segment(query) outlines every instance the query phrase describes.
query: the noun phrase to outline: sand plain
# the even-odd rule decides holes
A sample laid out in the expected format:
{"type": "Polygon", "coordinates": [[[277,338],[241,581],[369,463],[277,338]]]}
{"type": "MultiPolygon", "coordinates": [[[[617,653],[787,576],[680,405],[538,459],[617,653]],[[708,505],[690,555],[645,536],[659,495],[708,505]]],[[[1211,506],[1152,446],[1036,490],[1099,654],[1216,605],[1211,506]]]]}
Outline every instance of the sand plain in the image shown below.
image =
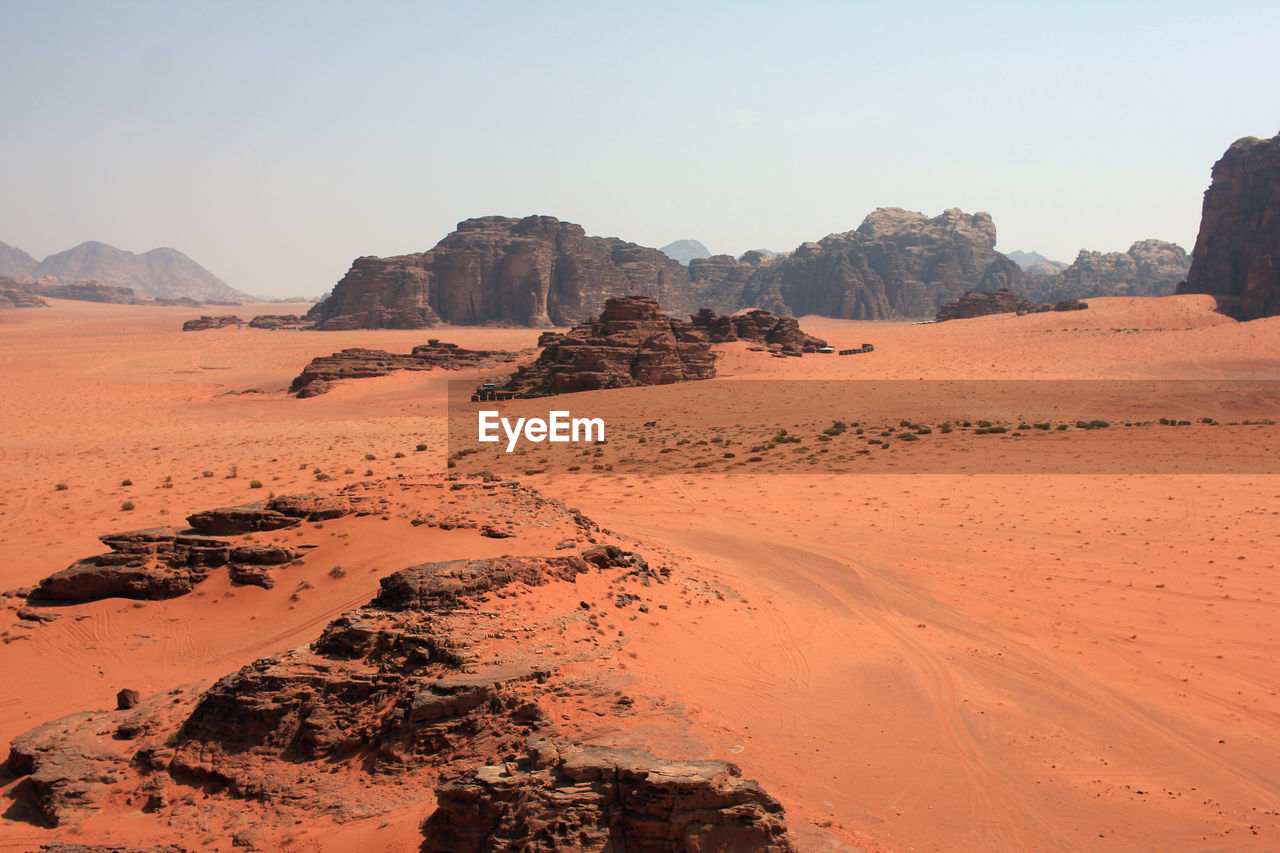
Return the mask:
{"type": "MultiPolygon", "coordinates": [[[[697,456],[660,452],[661,441],[639,442],[641,422],[680,413],[686,427],[754,443],[688,402],[691,386],[594,392],[575,402],[620,427],[606,449],[614,469],[570,471],[533,462],[469,458],[561,500],[672,565],[679,582],[657,593],[662,614],[630,623],[608,676],[666,711],[618,720],[568,702],[555,710],[598,742],[643,746],[660,754],[731,759],[782,801],[805,846],[817,850],[1271,850],[1280,842],[1280,585],[1276,581],[1280,507],[1276,425],[1228,425],[1228,418],[1266,420],[1271,402],[1184,427],[1115,427],[1013,439],[958,432],[875,451],[865,473],[787,459],[758,469],[689,465],[697,456]],[[1247,462],[1227,473],[1177,474],[1157,464],[1142,473],[1022,473],[1004,462],[1012,446],[1114,459],[1226,456],[1247,462]],[[973,474],[919,473],[908,453],[972,459],[973,474]]],[[[0,612],[1,740],[60,715],[111,705],[116,689],[195,689],[261,656],[310,641],[326,621],[373,596],[380,575],[427,560],[551,551],[557,531],[529,526],[507,541],[409,523],[415,502],[437,500],[415,485],[447,471],[445,371],[347,381],[325,396],[296,401],[283,390],[309,358],[356,345],[405,352],[429,336],[422,332],[176,331],[199,311],[52,301],[49,309],[0,313],[0,456],[0,591],[27,586],[100,548],[101,534],[174,522],[195,510],[253,500],[263,492],[324,491],[359,482],[395,504],[387,513],[308,529],[313,555],[271,591],[211,579],[186,598],[141,604],[115,599],[74,607],[49,625],[20,624],[14,605],[0,612]]],[[[813,443],[822,424],[786,395],[786,380],[1280,380],[1280,317],[1240,324],[1216,314],[1207,296],[1098,300],[1080,313],[989,317],[943,324],[864,324],[804,317],[802,327],[840,347],[875,341],[869,356],[773,359],[737,344],[721,347],[719,383],[762,379],[760,408],[813,443]]],[[[285,850],[415,849],[426,803],[338,825],[323,819],[271,837],[285,850]]],[[[50,830],[10,816],[0,820],[0,849],[28,850],[52,839],[155,843],[174,831],[121,803],[73,825],[50,830]]],[[[537,329],[440,328],[429,335],[476,348],[523,349],[536,341],[537,329]]],[[[580,585],[550,584],[522,598],[531,614],[586,595],[580,585]]],[[[230,849],[226,816],[213,818],[209,849],[230,849]]],[[[17,815],[18,783],[5,779],[0,808],[17,815]]],[[[1090,401],[1068,417],[1117,417],[1090,401]]],[[[238,808],[226,798],[208,803],[210,813],[238,808]]]]}

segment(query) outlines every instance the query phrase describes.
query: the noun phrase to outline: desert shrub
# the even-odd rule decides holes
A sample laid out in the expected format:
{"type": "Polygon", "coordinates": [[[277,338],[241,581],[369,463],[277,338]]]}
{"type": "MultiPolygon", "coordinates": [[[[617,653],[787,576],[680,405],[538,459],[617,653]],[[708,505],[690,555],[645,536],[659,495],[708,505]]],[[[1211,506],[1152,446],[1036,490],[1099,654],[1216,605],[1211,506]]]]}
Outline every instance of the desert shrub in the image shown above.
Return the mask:
{"type": "Polygon", "coordinates": [[[736,454],[732,452],[727,452],[723,454],[722,458],[728,459],[732,458],[736,458],[736,454]]]}
{"type": "Polygon", "coordinates": [[[68,490],[69,486],[65,483],[59,483],[55,484],[55,491],[63,491],[68,490]]]}
{"type": "Polygon", "coordinates": [[[207,470],[201,472],[202,477],[207,478],[211,478],[214,476],[214,472],[207,470]]]}
{"type": "Polygon", "coordinates": [[[131,501],[126,501],[121,504],[121,510],[126,511],[131,511],[135,508],[135,504],[131,501]]]}
{"type": "Polygon", "coordinates": [[[261,481],[255,479],[250,481],[249,488],[254,489],[259,489],[263,487],[263,485],[261,481]]]}
{"type": "Polygon", "coordinates": [[[326,481],[332,478],[329,475],[323,472],[321,472],[314,475],[315,480],[320,481],[326,481]]]}
{"type": "Polygon", "coordinates": [[[393,458],[403,458],[407,455],[401,451],[397,451],[393,456],[393,458]]]}
{"type": "Polygon", "coordinates": [[[952,426],[948,423],[944,423],[940,428],[940,432],[944,434],[950,434],[953,430],[952,426]]]}
{"type": "Polygon", "coordinates": [[[1047,422],[1035,423],[1034,427],[1039,430],[1044,430],[1046,431],[1051,429],[1051,424],[1047,422]]]}
{"type": "Polygon", "coordinates": [[[367,461],[372,461],[376,460],[376,455],[370,453],[366,453],[363,458],[367,461]]]}
{"type": "Polygon", "coordinates": [[[975,434],[1003,434],[1008,431],[1006,427],[1002,426],[989,426],[985,427],[981,427],[975,430],[975,434]]]}
{"type": "Polygon", "coordinates": [[[763,457],[759,456],[754,456],[746,459],[745,462],[759,462],[763,461],[763,457]]]}
{"type": "Polygon", "coordinates": [[[985,420],[978,421],[978,426],[981,428],[990,428],[993,424],[989,421],[985,420]]]}
{"type": "Polygon", "coordinates": [[[920,435],[926,435],[932,433],[932,429],[924,426],[920,426],[915,429],[915,434],[920,435]]]}
{"type": "Polygon", "coordinates": [[[343,578],[346,574],[345,570],[339,565],[335,565],[328,573],[331,578],[336,579],[343,578]]]}
{"type": "Polygon", "coordinates": [[[415,446],[415,452],[423,452],[427,450],[428,446],[424,443],[420,443],[415,446]]]}
{"type": "Polygon", "coordinates": [[[133,485],[133,481],[130,479],[126,479],[121,482],[121,487],[128,487],[133,485]]]}
{"type": "Polygon", "coordinates": [[[904,441],[918,441],[919,439],[917,435],[913,433],[907,432],[899,435],[898,438],[904,441]]]}
{"type": "Polygon", "coordinates": [[[229,469],[226,478],[229,479],[234,479],[238,477],[238,466],[232,465],[229,469]]]}
{"type": "Polygon", "coordinates": [[[1057,426],[1057,430],[1060,431],[1064,431],[1068,429],[1069,427],[1068,425],[1064,423],[1065,424],[1060,424],[1057,426]]]}

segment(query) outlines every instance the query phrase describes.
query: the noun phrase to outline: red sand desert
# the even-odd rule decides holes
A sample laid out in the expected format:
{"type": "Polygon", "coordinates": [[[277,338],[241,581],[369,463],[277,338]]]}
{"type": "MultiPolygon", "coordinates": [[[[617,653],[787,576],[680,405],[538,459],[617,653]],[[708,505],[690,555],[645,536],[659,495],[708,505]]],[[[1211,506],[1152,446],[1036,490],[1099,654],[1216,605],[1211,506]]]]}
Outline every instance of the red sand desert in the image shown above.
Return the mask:
{"type": "MultiPolygon", "coordinates": [[[[581,470],[479,453],[446,468],[446,397],[449,379],[481,380],[481,373],[413,372],[341,383],[325,396],[299,401],[284,390],[308,359],[354,345],[407,353],[424,332],[177,331],[193,310],[50,301],[52,308],[0,314],[3,490],[0,494],[0,590],[19,590],[101,549],[99,535],[174,523],[195,511],[293,492],[352,490],[379,510],[255,538],[314,546],[269,589],[234,585],[220,573],[179,599],[139,602],[116,598],[54,609],[51,623],[19,619],[20,597],[0,612],[0,742],[65,714],[113,708],[118,689],[189,698],[256,659],[311,643],[327,622],[374,597],[381,577],[419,562],[552,553],[574,525],[533,499],[517,508],[444,486],[485,469],[579,510],[607,531],[600,539],[641,553],[669,579],[640,590],[593,575],[531,586],[486,604],[496,625],[480,644],[487,655],[558,660],[557,690],[541,697],[557,727],[577,741],[642,748],[663,757],[729,759],[781,802],[800,850],[1273,850],[1280,846],[1280,475],[1280,432],[1269,400],[1212,415],[1219,424],[1121,426],[1143,400],[1083,400],[1058,420],[1109,418],[1113,427],[1020,436],[934,433],[858,456],[870,435],[833,437],[864,469],[841,469],[806,458],[826,422],[777,382],[760,383],[759,410],[806,441],[804,454],[774,447],[755,470],[705,446],[644,441],[643,421],[668,417],[741,448],[764,439],[697,406],[697,386],[744,380],[1280,380],[1280,317],[1240,324],[1215,313],[1209,296],[1095,299],[1086,313],[986,317],[942,324],[866,324],[804,317],[802,327],[841,348],[874,341],[873,354],[774,359],[739,344],[720,346],[719,377],[708,383],[590,392],[571,402],[610,424],[609,444],[581,470]],[[1227,473],[1108,473],[1147,454],[1165,460],[1222,455],[1227,473]],[[1009,447],[1069,461],[1085,454],[1103,473],[1024,474],[1008,468],[1009,447]],[[973,473],[920,473],[920,460],[964,457],[973,473]],[[637,592],[646,609],[612,605],[622,587],[637,592]],[[515,537],[495,540],[478,532],[485,523],[507,524],[515,537]],[[465,521],[449,530],[421,519],[465,521]]],[[[24,780],[4,779],[0,850],[31,850],[51,841],[189,845],[201,849],[350,850],[417,850],[432,788],[374,780],[335,764],[316,794],[361,803],[362,812],[295,813],[196,787],[168,791],[170,808],[153,813],[120,796],[54,828],[39,825],[24,780]]],[[[476,349],[531,348],[537,329],[440,328],[430,335],[476,349]]],[[[890,403],[849,401],[847,420],[897,426],[890,403]]],[[[944,405],[899,414],[902,419],[947,419],[944,405]]]]}

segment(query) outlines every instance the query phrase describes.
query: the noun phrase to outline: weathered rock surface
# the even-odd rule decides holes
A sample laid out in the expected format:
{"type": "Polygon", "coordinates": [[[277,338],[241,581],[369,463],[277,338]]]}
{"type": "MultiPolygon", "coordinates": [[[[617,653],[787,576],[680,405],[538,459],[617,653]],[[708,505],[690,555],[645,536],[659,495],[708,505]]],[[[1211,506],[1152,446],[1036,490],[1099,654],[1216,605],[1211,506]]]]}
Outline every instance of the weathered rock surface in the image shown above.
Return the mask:
{"type": "Polygon", "coordinates": [[[248,323],[249,327],[272,330],[277,329],[301,329],[305,324],[301,316],[292,314],[280,315],[263,314],[254,316],[248,323]]]}
{"type": "Polygon", "coordinates": [[[639,750],[579,746],[533,736],[520,761],[481,767],[461,778],[441,785],[436,790],[438,808],[423,825],[423,853],[550,853],[554,851],[634,851],[638,853],[677,851],[753,851],[783,853],[792,850],[781,805],[754,782],[743,780],[737,766],[725,761],[666,761],[639,750]]]}
{"type": "Polygon", "coordinates": [[[1029,274],[1022,290],[1029,299],[1040,301],[1054,301],[1112,296],[1164,296],[1173,294],[1178,284],[1186,278],[1190,261],[1185,251],[1175,244],[1158,240],[1145,240],[1134,243],[1127,252],[1104,253],[1081,250],[1073,263],[1065,269],[1050,275],[1029,274]]]}
{"type": "Polygon", "coordinates": [[[182,327],[182,331],[196,331],[218,329],[230,326],[241,326],[244,321],[236,315],[226,315],[214,316],[204,315],[198,318],[186,321],[182,327]]]}
{"type": "Polygon", "coordinates": [[[1246,138],[1235,141],[1213,167],[1212,182],[1204,197],[1201,223],[1186,281],[1178,293],[1206,293],[1218,297],[1221,309],[1243,321],[1280,314],[1280,135],[1268,139],[1246,138]]]}
{"type": "Polygon", "coordinates": [[[68,568],[44,578],[28,597],[31,602],[83,602],[115,597],[148,600],[166,599],[187,594],[216,568],[227,567],[234,581],[270,588],[275,582],[268,567],[287,563],[299,557],[298,552],[280,545],[231,539],[226,536],[293,527],[302,522],[336,518],[355,510],[358,500],[341,496],[283,495],[253,504],[209,510],[192,514],[187,519],[196,532],[186,532],[173,527],[161,527],[100,536],[110,552],[77,561],[68,568]]]}
{"type": "Polygon", "coordinates": [[[329,297],[306,314],[318,329],[383,328],[423,328],[442,322],[458,324],[501,323],[528,326],[570,325],[595,315],[607,296],[634,293],[655,298],[672,310],[693,310],[686,270],[661,252],[612,238],[588,237],[580,226],[547,216],[532,216],[521,219],[493,216],[463,221],[429,252],[386,258],[359,258],[329,297]]]}
{"type": "Polygon", "coordinates": [[[545,333],[538,342],[545,347],[537,360],[520,368],[507,385],[507,389],[522,394],[555,394],[598,389],[662,384],[711,378],[715,375],[715,358],[708,336],[690,323],[672,319],[660,312],[657,301],[644,297],[633,296],[607,300],[599,318],[580,325],[563,334],[545,333]]]}
{"type": "Polygon", "coordinates": [[[774,298],[796,315],[810,314],[866,320],[932,316],[940,305],[968,291],[1019,287],[1024,275],[1016,264],[995,251],[996,229],[987,213],[966,214],[953,208],[934,218],[896,208],[881,208],[869,215],[855,231],[830,235],[815,243],[805,243],[788,255],[772,259],[760,259],[744,293],[748,303],[768,308],[774,298]]]}
{"type": "Polygon", "coordinates": [[[1082,310],[1088,308],[1087,303],[1072,299],[1064,300],[1054,304],[1040,303],[1026,299],[1008,290],[1001,290],[993,292],[967,292],[958,301],[939,307],[936,318],[939,322],[994,314],[1011,313],[1023,314],[1062,311],[1082,310]]]}
{"type": "Polygon", "coordinates": [[[29,598],[33,601],[83,602],[115,597],[150,600],[156,600],[185,595],[206,578],[212,569],[226,564],[230,554],[227,542],[216,538],[183,534],[177,528],[163,527],[102,536],[100,540],[112,550],[108,553],[80,560],[68,568],[43,579],[29,598]]]}
{"type": "Polygon", "coordinates": [[[825,340],[804,333],[800,328],[798,320],[792,317],[780,317],[761,309],[748,309],[729,315],[718,316],[709,309],[703,309],[691,316],[691,324],[697,329],[704,331],[712,343],[747,341],[763,344],[772,349],[795,353],[812,353],[827,345],[825,340]]]}
{"type": "Polygon", "coordinates": [[[93,724],[97,716],[92,712],[82,712],[41,725],[15,737],[11,744],[7,764],[9,772],[16,776],[28,775],[41,815],[52,825],[57,826],[98,807],[105,801],[113,785],[126,779],[128,769],[120,762],[118,752],[110,745],[110,731],[99,730],[93,724]]]}
{"type": "Polygon", "coordinates": [[[192,528],[213,533],[231,534],[273,530],[294,526],[304,521],[320,521],[340,517],[354,510],[352,500],[341,496],[281,495],[262,501],[238,506],[213,509],[192,514],[186,518],[192,528]]]}
{"type": "Polygon", "coordinates": [[[362,348],[348,348],[334,354],[313,359],[291,383],[290,391],[304,398],[317,396],[330,390],[333,382],[346,379],[377,377],[401,370],[429,370],[435,368],[457,370],[491,366],[514,361],[517,354],[504,351],[468,350],[451,343],[430,339],[427,344],[417,346],[407,355],[362,348]]]}

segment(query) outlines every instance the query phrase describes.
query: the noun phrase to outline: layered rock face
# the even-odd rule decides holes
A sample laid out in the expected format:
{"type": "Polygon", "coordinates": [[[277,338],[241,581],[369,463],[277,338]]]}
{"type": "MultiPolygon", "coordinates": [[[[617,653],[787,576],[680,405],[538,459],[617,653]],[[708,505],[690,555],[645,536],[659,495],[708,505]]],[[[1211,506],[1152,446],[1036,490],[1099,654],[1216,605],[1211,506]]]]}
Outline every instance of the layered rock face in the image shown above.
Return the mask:
{"type": "Polygon", "coordinates": [[[520,761],[482,767],[462,778],[437,787],[438,810],[425,822],[423,853],[548,853],[569,849],[591,853],[611,851],[757,851],[761,853],[788,853],[794,849],[788,838],[781,805],[754,782],[742,780],[737,766],[725,761],[664,761],[639,750],[578,746],[534,736],[520,761]]]}
{"type": "Polygon", "coordinates": [[[693,310],[688,275],[681,265],[658,251],[613,238],[588,237],[580,226],[547,216],[532,216],[521,219],[492,216],[464,221],[429,252],[386,258],[359,258],[329,297],[306,314],[318,329],[377,328],[423,328],[443,322],[458,324],[502,323],[525,326],[571,325],[596,314],[607,296],[632,293],[653,297],[672,310],[693,310]]]}
{"type": "Polygon", "coordinates": [[[1209,293],[1217,297],[1223,310],[1244,321],[1280,314],[1280,135],[1266,140],[1250,137],[1236,141],[1213,167],[1211,185],[1205,194],[1200,228],[1185,284],[1178,293],[1209,293]]]}
{"type": "Polygon", "coordinates": [[[1041,301],[1051,301],[1111,296],[1165,296],[1173,294],[1176,288],[1187,276],[1190,260],[1185,251],[1175,244],[1158,240],[1145,240],[1134,243],[1127,252],[1104,253],[1081,250],[1073,263],[1065,269],[1052,275],[1030,274],[1023,290],[1029,298],[1041,301]]]}
{"type": "Polygon", "coordinates": [[[987,315],[1007,313],[1025,314],[1052,311],[1063,311],[1082,310],[1088,308],[1088,304],[1074,299],[1062,300],[1054,304],[1038,303],[1024,298],[1008,290],[1001,290],[994,292],[968,292],[955,302],[942,306],[938,310],[936,318],[939,322],[958,319],[964,319],[987,315]]]}
{"type": "Polygon", "coordinates": [[[313,359],[291,383],[290,390],[301,398],[313,397],[330,391],[333,382],[345,379],[377,377],[401,370],[427,370],[435,368],[459,370],[512,362],[516,354],[504,351],[469,350],[452,343],[430,339],[427,344],[414,347],[410,354],[405,355],[361,348],[348,348],[334,354],[313,359]]]}
{"type": "Polygon", "coordinates": [[[576,326],[565,334],[545,333],[539,342],[544,348],[537,361],[522,367],[506,386],[508,390],[527,395],[555,394],[609,388],[655,385],[710,378],[715,375],[715,358],[708,336],[690,323],[671,319],[661,312],[655,299],[633,296],[607,300],[598,319],[576,326]]]}
{"type": "Polygon", "coordinates": [[[50,283],[39,285],[39,293],[52,298],[113,304],[140,304],[144,301],[139,298],[133,289],[129,287],[107,284],[94,280],[77,281],[67,284],[56,283],[51,280],[45,280],[50,283]]]}

